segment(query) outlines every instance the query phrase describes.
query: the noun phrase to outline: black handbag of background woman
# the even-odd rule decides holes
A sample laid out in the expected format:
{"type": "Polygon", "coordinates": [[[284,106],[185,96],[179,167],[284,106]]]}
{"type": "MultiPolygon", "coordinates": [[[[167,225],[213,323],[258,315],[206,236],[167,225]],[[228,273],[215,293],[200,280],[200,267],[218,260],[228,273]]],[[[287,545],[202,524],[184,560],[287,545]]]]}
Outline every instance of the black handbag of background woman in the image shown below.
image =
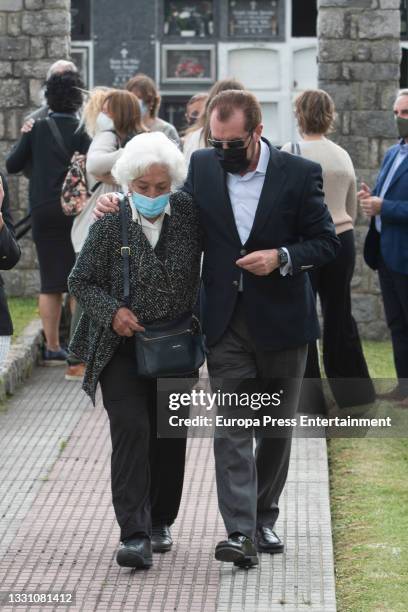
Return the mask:
{"type": "MultiPolygon", "coordinates": [[[[198,319],[191,312],[181,315],[178,319],[168,320],[162,320],[148,324],[141,323],[146,331],[135,333],[134,338],[137,372],[138,376],[147,378],[174,377],[186,376],[198,370],[205,361],[205,349],[204,340],[198,319]]],[[[130,250],[128,242],[128,223],[126,211],[126,199],[121,199],[120,210],[122,241],[122,247],[121,251],[123,266],[124,292],[124,300],[126,307],[130,308],[130,275],[129,260],[130,250]]]]}

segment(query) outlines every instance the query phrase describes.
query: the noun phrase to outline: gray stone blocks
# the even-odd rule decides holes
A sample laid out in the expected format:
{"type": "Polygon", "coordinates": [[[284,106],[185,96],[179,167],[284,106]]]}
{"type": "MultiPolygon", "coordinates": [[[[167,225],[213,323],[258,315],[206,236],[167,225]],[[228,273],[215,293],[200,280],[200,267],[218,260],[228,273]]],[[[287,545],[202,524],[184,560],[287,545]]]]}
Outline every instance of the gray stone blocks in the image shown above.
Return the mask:
{"type": "MultiPolygon", "coordinates": [[[[330,94],[335,102],[338,114],[338,130],[332,137],[349,152],[355,166],[358,181],[363,180],[373,187],[381,161],[387,148],[396,142],[397,134],[392,112],[392,107],[399,86],[400,62],[400,17],[398,0],[319,0],[319,86],[330,94]]],[[[355,231],[357,251],[356,270],[352,285],[353,293],[353,310],[362,336],[371,339],[384,339],[388,336],[376,274],[371,271],[363,261],[362,251],[368,223],[360,213],[355,231]]]]}
{"type": "MultiPolygon", "coordinates": [[[[49,66],[58,59],[70,57],[70,0],[0,0],[0,77],[1,81],[0,96],[0,168],[4,169],[5,157],[19,136],[22,123],[25,116],[40,103],[40,91],[49,66]]],[[[37,293],[39,286],[35,253],[31,239],[23,240],[23,256],[17,267],[4,274],[7,290],[12,295],[28,295],[37,293]]],[[[28,181],[23,177],[9,177],[10,199],[15,219],[20,219],[28,213],[28,181]]]]}

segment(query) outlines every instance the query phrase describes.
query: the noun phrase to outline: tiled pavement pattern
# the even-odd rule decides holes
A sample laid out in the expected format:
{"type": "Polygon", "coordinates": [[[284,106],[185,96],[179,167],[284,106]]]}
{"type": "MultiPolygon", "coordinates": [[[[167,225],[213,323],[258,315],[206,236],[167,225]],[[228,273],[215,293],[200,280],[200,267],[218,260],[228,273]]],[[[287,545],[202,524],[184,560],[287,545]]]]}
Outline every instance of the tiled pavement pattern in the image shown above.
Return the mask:
{"type": "MultiPolygon", "coordinates": [[[[239,612],[258,612],[307,610],[313,612],[335,612],[335,604],[325,441],[318,439],[295,439],[289,477],[282,501],[278,530],[288,544],[285,555],[261,555],[260,568],[247,571],[233,569],[230,564],[220,564],[213,559],[214,546],[225,534],[217,511],[211,439],[196,439],[189,440],[185,488],[179,517],[172,531],[176,543],[172,552],[154,556],[154,567],[148,571],[136,571],[120,568],[115,563],[118,532],[112,508],[109,477],[110,443],[106,415],[100,404],[94,409],[79,388],[79,384],[64,382],[61,369],[36,369],[31,381],[10,400],[7,412],[0,414],[0,591],[76,591],[76,605],[68,609],[81,611],[134,610],[140,612],[239,612]]],[[[52,607],[20,607],[12,610],[51,610],[52,607]]],[[[0,606],[3,612],[12,611],[10,607],[0,606]]]]}

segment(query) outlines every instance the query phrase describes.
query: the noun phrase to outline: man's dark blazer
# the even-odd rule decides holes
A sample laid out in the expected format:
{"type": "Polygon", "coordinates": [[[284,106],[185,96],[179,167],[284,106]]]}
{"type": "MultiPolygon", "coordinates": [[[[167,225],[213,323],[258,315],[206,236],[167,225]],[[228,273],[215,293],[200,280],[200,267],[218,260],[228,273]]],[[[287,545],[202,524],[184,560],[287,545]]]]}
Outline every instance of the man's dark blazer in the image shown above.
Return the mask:
{"type": "Polygon", "coordinates": [[[320,165],[278,150],[265,140],[270,150],[270,158],[252,230],[246,243],[242,245],[238,234],[226,185],[226,177],[212,149],[202,149],[193,153],[184,190],[192,194],[200,210],[204,256],[202,276],[203,286],[203,325],[209,346],[214,345],[224,333],[233,313],[238,293],[241,270],[235,263],[242,256],[253,251],[283,247],[288,248],[293,266],[293,275],[281,276],[279,269],[267,276],[258,276],[243,270],[243,297],[249,331],[259,349],[281,350],[301,346],[318,338],[319,329],[314,296],[306,270],[325,264],[336,256],[339,246],[332,220],[324,200],[320,165]]]}
{"type": "MultiPolygon", "coordinates": [[[[0,270],[8,270],[15,266],[19,260],[21,254],[20,249],[14,235],[12,217],[10,212],[9,193],[7,182],[4,175],[0,173],[3,184],[4,194],[4,198],[1,210],[3,217],[4,225],[0,233],[0,270]]],[[[3,280],[0,275],[0,335],[12,335],[13,331],[12,323],[8,307],[5,293],[3,280]]]]}
{"type": "MultiPolygon", "coordinates": [[[[375,225],[375,217],[371,218],[370,227],[364,244],[364,257],[367,264],[374,270],[378,269],[380,254],[385,263],[391,270],[404,274],[408,274],[408,155],[401,163],[393,177],[384,197],[381,212],[381,234],[377,232],[375,225]]],[[[385,155],[372,195],[379,196],[385,180],[399,150],[399,143],[389,149],[385,155]]]]}

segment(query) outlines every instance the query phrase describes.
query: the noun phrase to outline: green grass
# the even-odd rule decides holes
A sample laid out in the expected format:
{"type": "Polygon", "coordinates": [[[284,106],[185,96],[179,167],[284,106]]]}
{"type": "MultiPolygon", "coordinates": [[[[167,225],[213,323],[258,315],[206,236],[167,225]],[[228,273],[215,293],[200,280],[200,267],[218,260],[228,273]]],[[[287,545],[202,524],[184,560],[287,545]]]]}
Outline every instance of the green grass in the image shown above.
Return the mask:
{"type": "Polygon", "coordinates": [[[9,297],[8,302],[11,316],[14,328],[13,341],[20,335],[26,325],[33,319],[39,316],[38,313],[38,299],[29,297],[25,298],[9,297]]]}
{"type": "MultiPolygon", "coordinates": [[[[13,322],[14,332],[12,339],[13,343],[18,337],[29,322],[38,316],[38,302],[37,298],[25,297],[26,298],[8,297],[8,303],[11,317],[13,322]]],[[[0,400],[0,413],[5,413],[8,409],[8,398],[4,400],[0,400]]]]}
{"type": "MultiPolygon", "coordinates": [[[[408,605],[408,440],[404,438],[377,439],[334,439],[329,441],[329,452],[331,501],[336,574],[338,612],[406,612],[408,605]]],[[[364,347],[371,375],[378,378],[390,378],[395,376],[390,343],[365,342],[364,347]]],[[[391,406],[384,401],[380,413],[391,413],[391,406]]]]}
{"type": "Polygon", "coordinates": [[[391,342],[384,342],[364,341],[364,350],[370,373],[373,378],[395,378],[396,374],[392,354],[391,342]]]}

